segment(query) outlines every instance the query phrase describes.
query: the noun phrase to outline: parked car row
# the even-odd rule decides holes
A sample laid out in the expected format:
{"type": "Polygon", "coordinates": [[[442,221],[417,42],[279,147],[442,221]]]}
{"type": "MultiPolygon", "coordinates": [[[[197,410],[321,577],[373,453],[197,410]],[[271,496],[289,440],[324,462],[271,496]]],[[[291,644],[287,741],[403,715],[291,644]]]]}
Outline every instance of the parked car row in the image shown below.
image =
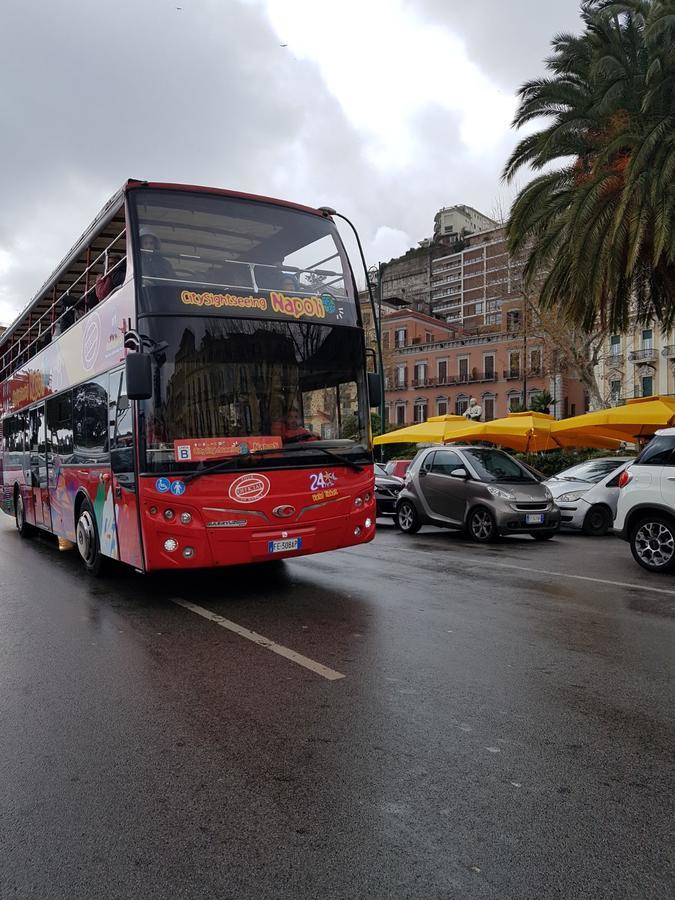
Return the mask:
{"type": "Polygon", "coordinates": [[[433,447],[421,449],[413,460],[398,460],[376,468],[377,515],[391,515],[401,532],[414,533],[426,524],[463,531],[477,542],[489,542],[504,534],[530,534],[536,541],[551,538],[562,527],[601,537],[611,531],[629,542],[635,561],[650,571],[663,573],[675,570],[675,428],[661,429],[638,457],[603,457],[586,461],[547,479],[500,449],[479,446],[433,447]]]}

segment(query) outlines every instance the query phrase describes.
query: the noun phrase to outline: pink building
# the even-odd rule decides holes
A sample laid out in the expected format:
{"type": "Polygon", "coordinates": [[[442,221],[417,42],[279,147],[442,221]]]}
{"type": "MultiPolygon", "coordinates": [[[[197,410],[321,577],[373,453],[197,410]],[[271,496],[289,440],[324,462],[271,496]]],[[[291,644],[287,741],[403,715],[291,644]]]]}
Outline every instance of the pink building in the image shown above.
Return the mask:
{"type": "Polygon", "coordinates": [[[541,335],[524,333],[521,301],[503,301],[499,323],[490,328],[468,331],[457,325],[408,309],[391,313],[382,319],[382,335],[385,376],[385,415],[388,422],[400,426],[423,421],[432,415],[461,414],[466,410],[470,397],[475,397],[482,406],[485,420],[501,417],[525,403],[529,404],[533,396],[547,390],[553,399],[550,412],[559,418],[584,412],[587,407],[583,387],[577,378],[559,370],[556,354],[541,335]]]}

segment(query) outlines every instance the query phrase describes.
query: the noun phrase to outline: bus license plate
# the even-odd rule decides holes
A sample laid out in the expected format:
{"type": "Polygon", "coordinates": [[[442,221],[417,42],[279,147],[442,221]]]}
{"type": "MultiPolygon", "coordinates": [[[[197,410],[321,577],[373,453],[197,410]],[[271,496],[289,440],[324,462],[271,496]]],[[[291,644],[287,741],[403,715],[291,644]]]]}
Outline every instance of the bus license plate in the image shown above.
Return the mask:
{"type": "Polygon", "coordinates": [[[268,542],[268,552],[273,553],[286,552],[301,549],[302,547],[302,538],[295,538],[268,542]]]}
{"type": "Polygon", "coordinates": [[[526,525],[543,524],[544,522],[544,514],[527,514],[526,517],[526,525]]]}

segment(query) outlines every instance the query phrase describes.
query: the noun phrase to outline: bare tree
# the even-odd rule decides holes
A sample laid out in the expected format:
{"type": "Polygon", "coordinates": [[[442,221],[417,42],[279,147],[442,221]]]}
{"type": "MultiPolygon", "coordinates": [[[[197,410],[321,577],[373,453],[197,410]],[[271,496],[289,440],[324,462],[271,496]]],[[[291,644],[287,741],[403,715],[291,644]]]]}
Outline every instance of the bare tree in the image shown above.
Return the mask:
{"type": "Polygon", "coordinates": [[[522,290],[526,313],[532,324],[532,330],[544,336],[557,353],[560,371],[573,371],[587,390],[590,408],[597,409],[606,405],[606,400],[596,374],[602,348],[608,334],[608,328],[598,323],[590,332],[578,325],[574,324],[559,310],[554,308],[543,310],[539,307],[538,300],[539,295],[535,284],[522,290]]]}

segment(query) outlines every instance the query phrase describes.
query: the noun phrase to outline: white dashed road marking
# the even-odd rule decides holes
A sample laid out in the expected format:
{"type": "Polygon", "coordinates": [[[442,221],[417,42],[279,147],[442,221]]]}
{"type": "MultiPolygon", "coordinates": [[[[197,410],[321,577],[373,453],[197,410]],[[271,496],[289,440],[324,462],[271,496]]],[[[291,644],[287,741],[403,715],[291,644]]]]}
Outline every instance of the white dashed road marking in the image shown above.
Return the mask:
{"type": "Polygon", "coordinates": [[[634,589],[642,591],[648,591],[675,596],[675,590],[668,589],[622,582],[568,573],[546,571],[523,566],[498,562],[493,562],[491,559],[490,565],[498,567],[564,578],[568,578],[593,582],[607,585],[616,586],[634,589]]]}
{"type": "MultiPolygon", "coordinates": [[[[650,585],[629,583],[582,575],[574,574],[567,572],[557,572],[533,568],[526,566],[507,563],[490,559],[488,564],[493,568],[502,568],[536,574],[587,581],[606,585],[675,596],[675,590],[650,586],[650,585]]],[[[468,555],[463,558],[462,565],[466,570],[473,562],[477,565],[485,565],[485,560],[476,555],[468,555]]],[[[419,550],[397,547],[396,554],[406,553],[415,555],[419,560],[419,550]]],[[[366,554],[360,553],[355,555],[365,556],[366,554]]]]}
{"type": "Polygon", "coordinates": [[[273,641],[236,623],[191,602],[178,598],[172,598],[172,602],[252,642],[310,670],[328,680],[333,681],[345,678],[346,676],[307,657],[273,641]]]}

